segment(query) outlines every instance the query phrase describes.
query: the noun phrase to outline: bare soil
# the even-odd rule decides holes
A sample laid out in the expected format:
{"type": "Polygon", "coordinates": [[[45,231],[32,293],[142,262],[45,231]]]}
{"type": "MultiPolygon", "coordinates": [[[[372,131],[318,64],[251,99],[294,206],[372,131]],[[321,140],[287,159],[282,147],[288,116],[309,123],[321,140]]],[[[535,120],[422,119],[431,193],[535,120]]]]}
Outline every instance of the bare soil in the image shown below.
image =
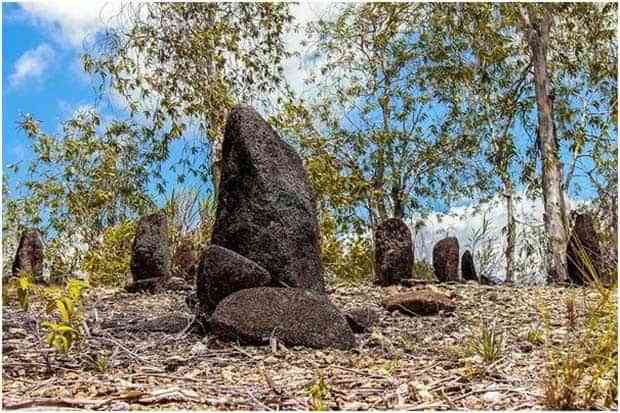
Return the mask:
{"type": "Polygon", "coordinates": [[[2,384],[4,408],[84,408],[100,410],[130,410],[151,409],[286,410],[309,409],[312,404],[309,388],[322,376],[326,385],[325,407],[332,410],[393,409],[413,410],[434,409],[543,409],[541,384],[545,363],[544,345],[528,342],[529,330],[542,328],[538,308],[541,302],[549,306],[554,337],[561,337],[568,329],[564,297],[577,293],[578,315],[597,296],[592,290],[558,287],[481,286],[474,284],[443,285],[434,288],[452,296],[457,305],[455,313],[421,317],[388,312],[380,306],[385,295],[403,291],[407,287],[337,287],[330,290],[331,299],[342,309],[370,305],[380,313],[380,322],[371,333],[357,335],[358,347],[352,351],[287,348],[273,339],[269,345],[256,347],[221,341],[210,335],[203,336],[184,332],[192,318],[183,292],[130,294],[115,290],[91,289],[86,299],[86,333],[78,346],[63,356],[47,346],[45,333],[38,323],[46,317],[42,303],[34,303],[29,311],[22,311],[14,301],[3,307],[3,327],[2,384]],[[480,334],[480,317],[487,319],[495,331],[505,336],[502,352],[497,360],[488,362],[469,350],[470,340],[480,334]]]}

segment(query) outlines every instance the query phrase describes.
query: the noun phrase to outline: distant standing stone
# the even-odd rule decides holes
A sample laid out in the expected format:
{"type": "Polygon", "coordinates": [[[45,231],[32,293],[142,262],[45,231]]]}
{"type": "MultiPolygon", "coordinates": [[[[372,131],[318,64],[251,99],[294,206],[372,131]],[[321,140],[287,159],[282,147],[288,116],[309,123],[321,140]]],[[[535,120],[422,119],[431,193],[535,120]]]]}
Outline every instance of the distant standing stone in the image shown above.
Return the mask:
{"type": "Polygon", "coordinates": [[[194,283],[196,272],[197,260],[198,262],[196,250],[191,238],[187,237],[180,241],[175,250],[173,257],[173,263],[175,275],[184,279],[189,283],[194,283]]]}
{"type": "Polygon", "coordinates": [[[598,277],[602,277],[606,274],[602,274],[600,238],[595,229],[593,217],[591,213],[574,213],[574,224],[567,249],[567,271],[569,278],[573,283],[581,285],[592,278],[591,272],[593,268],[598,277]]]}
{"type": "Polygon", "coordinates": [[[323,274],[320,259],[320,233],[317,215],[315,196],[309,182],[302,160],[292,147],[283,141],[255,110],[249,107],[237,106],[228,116],[222,150],[222,166],[217,208],[217,215],[211,242],[233,251],[255,262],[267,270],[273,278],[273,285],[304,288],[320,293],[325,293],[323,274]]]}
{"type": "Polygon", "coordinates": [[[347,350],[355,347],[355,336],[343,314],[323,296],[317,295],[311,291],[295,288],[283,288],[261,287],[241,290],[227,297],[219,303],[209,322],[212,331],[218,336],[232,340],[250,344],[266,344],[272,336],[289,346],[304,346],[314,348],[333,348],[347,350]]]}
{"type": "Polygon", "coordinates": [[[434,273],[436,277],[440,282],[455,281],[459,281],[458,266],[459,268],[459,246],[457,238],[453,237],[448,237],[436,243],[433,249],[433,263],[434,273]]]}
{"type": "Polygon", "coordinates": [[[256,263],[228,249],[215,245],[211,245],[203,253],[198,267],[196,283],[197,298],[200,304],[200,312],[207,315],[211,314],[219,302],[234,292],[244,289],[265,286],[271,281],[271,276],[265,269],[256,263]]]}
{"type": "Polygon", "coordinates": [[[138,222],[132,250],[130,267],[133,278],[133,290],[149,289],[154,287],[156,283],[161,284],[166,278],[170,277],[170,269],[171,265],[170,252],[170,242],[169,240],[167,218],[162,210],[153,214],[144,217],[138,222]]]}
{"type": "Polygon", "coordinates": [[[20,240],[12,266],[12,276],[16,277],[23,272],[29,274],[36,280],[41,281],[43,277],[43,266],[44,254],[43,245],[40,232],[36,229],[31,229],[23,232],[20,238],[20,240]]]}
{"type": "Polygon", "coordinates": [[[461,260],[461,272],[463,280],[467,280],[478,281],[478,279],[475,268],[472,253],[467,249],[463,254],[461,260]]]}
{"type": "Polygon", "coordinates": [[[414,249],[411,233],[406,223],[399,219],[393,218],[385,221],[376,228],[375,235],[375,261],[376,283],[383,286],[398,284],[404,279],[408,279],[412,278],[414,261],[414,249]]]}

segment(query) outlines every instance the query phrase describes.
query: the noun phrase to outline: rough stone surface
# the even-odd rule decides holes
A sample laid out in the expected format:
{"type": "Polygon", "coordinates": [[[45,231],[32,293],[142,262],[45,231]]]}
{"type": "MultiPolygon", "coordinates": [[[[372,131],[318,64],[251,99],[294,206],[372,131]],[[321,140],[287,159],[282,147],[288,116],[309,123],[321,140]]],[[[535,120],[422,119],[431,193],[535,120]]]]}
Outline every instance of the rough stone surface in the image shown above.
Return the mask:
{"type": "Polygon", "coordinates": [[[386,298],[383,302],[384,307],[389,311],[399,311],[404,314],[411,315],[419,315],[424,316],[436,314],[441,311],[448,313],[455,311],[455,305],[447,296],[429,289],[419,289],[417,290],[411,290],[395,294],[386,298]]]}
{"type": "Polygon", "coordinates": [[[167,219],[164,213],[162,211],[143,217],[138,223],[132,249],[130,267],[133,278],[133,283],[137,290],[144,289],[150,289],[160,280],[170,277],[170,271],[171,263],[167,219]],[[147,280],[153,280],[153,282],[145,281],[147,280]]]}
{"type": "Polygon", "coordinates": [[[359,334],[369,332],[371,328],[379,323],[379,316],[377,311],[370,307],[365,307],[363,308],[358,308],[352,309],[346,312],[345,316],[353,332],[359,334]]]}
{"type": "Polygon", "coordinates": [[[375,260],[376,284],[384,286],[399,284],[402,280],[412,278],[414,261],[414,250],[411,233],[408,227],[402,220],[393,218],[385,221],[376,228],[375,235],[375,260]]]}
{"type": "Polygon", "coordinates": [[[470,251],[466,250],[463,254],[461,260],[461,269],[462,279],[465,280],[478,281],[478,279],[474,264],[473,257],[470,251]]]}
{"type": "Polygon", "coordinates": [[[459,247],[458,240],[454,237],[448,237],[436,243],[433,249],[433,267],[435,276],[440,282],[455,281],[459,281],[459,276],[458,272],[459,264],[459,247]]]}
{"type": "Polygon", "coordinates": [[[343,314],[330,302],[310,291],[297,288],[284,288],[262,287],[238,291],[220,302],[210,320],[210,329],[221,337],[250,344],[265,344],[272,335],[285,344],[291,346],[303,346],[315,348],[325,348],[350,349],[355,346],[355,336],[343,314]]]}
{"type": "Polygon", "coordinates": [[[315,197],[301,159],[291,146],[284,142],[253,108],[238,106],[230,114],[227,121],[222,151],[222,166],[216,220],[213,231],[212,243],[232,250],[264,267],[272,276],[274,286],[283,286],[305,288],[320,293],[325,293],[323,274],[320,258],[320,236],[315,197]]]}
{"type": "Polygon", "coordinates": [[[574,224],[567,249],[567,271],[569,279],[576,284],[582,285],[586,281],[591,279],[591,267],[595,270],[598,275],[603,276],[601,261],[601,243],[600,238],[595,229],[593,217],[590,213],[573,213],[574,224]],[[584,258],[587,253],[588,259],[584,258]]]}
{"type": "Polygon", "coordinates": [[[272,277],[265,269],[256,263],[228,249],[215,245],[210,245],[203,253],[200,260],[196,282],[196,290],[201,312],[207,314],[212,313],[218,303],[224,298],[237,291],[245,289],[264,286],[270,283],[272,277]]]}
{"type": "Polygon", "coordinates": [[[17,277],[21,272],[25,272],[29,274],[36,280],[41,281],[43,277],[43,266],[44,254],[43,245],[40,232],[36,229],[30,229],[32,230],[27,230],[22,233],[12,266],[12,276],[17,277]]]}
{"type": "Polygon", "coordinates": [[[185,238],[180,241],[175,250],[172,261],[175,275],[185,279],[188,283],[194,283],[196,272],[197,263],[198,259],[196,249],[190,238],[185,238]]]}

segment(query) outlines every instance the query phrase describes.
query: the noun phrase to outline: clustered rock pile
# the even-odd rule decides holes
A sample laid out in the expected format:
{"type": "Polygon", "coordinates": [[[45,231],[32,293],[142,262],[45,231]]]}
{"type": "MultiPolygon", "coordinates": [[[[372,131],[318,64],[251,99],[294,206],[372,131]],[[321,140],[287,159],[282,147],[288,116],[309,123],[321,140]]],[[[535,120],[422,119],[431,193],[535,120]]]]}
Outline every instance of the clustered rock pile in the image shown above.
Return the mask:
{"type": "Polygon", "coordinates": [[[405,222],[400,219],[393,218],[387,220],[379,225],[375,231],[375,262],[376,284],[383,286],[399,284],[402,280],[412,278],[413,274],[414,256],[414,249],[411,232],[405,222]]]}

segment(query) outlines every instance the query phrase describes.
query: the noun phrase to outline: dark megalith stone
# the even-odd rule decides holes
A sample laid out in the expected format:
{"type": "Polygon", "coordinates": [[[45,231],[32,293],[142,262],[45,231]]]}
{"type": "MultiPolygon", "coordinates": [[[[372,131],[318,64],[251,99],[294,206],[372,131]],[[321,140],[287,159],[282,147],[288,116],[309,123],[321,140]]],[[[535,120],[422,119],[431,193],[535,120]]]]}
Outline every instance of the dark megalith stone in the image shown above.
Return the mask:
{"type": "Polygon", "coordinates": [[[593,216],[589,213],[573,213],[574,224],[567,248],[567,271],[569,279],[574,283],[580,285],[592,280],[592,271],[594,270],[598,278],[604,278],[601,263],[601,241],[599,236],[595,229],[593,216]]]}
{"type": "Polygon", "coordinates": [[[234,292],[245,289],[264,286],[270,283],[272,277],[265,269],[256,263],[228,249],[215,245],[211,245],[204,252],[201,257],[197,273],[196,286],[197,299],[200,305],[200,312],[204,315],[210,315],[219,302],[234,292]]]}
{"type": "Polygon", "coordinates": [[[407,315],[416,315],[425,316],[437,314],[441,311],[445,313],[452,313],[455,309],[455,305],[448,297],[444,295],[429,289],[420,289],[418,290],[410,290],[387,297],[383,302],[384,307],[389,311],[398,311],[407,315]]]}
{"type": "Polygon", "coordinates": [[[217,215],[212,237],[212,243],[234,251],[264,267],[273,276],[273,285],[305,288],[321,293],[325,291],[320,255],[320,234],[314,195],[301,159],[291,146],[284,142],[253,108],[238,106],[228,116],[222,150],[222,166],[217,208],[217,215]]]}
{"type": "Polygon", "coordinates": [[[43,245],[40,232],[36,229],[31,229],[23,232],[21,236],[12,266],[12,276],[16,277],[22,272],[30,275],[36,280],[41,281],[43,276],[43,266],[44,254],[43,245]]]}
{"type": "Polygon", "coordinates": [[[369,332],[372,327],[378,324],[379,320],[379,316],[377,312],[370,307],[365,307],[363,308],[358,308],[352,309],[348,311],[344,314],[350,326],[354,333],[364,333],[369,332]]]}
{"type": "Polygon", "coordinates": [[[458,267],[459,269],[459,247],[458,240],[454,237],[448,237],[436,243],[433,249],[433,263],[434,273],[436,277],[440,282],[455,281],[459,281],[458,267]]]}
{"type": "Polygon", "coordinates": [[[133,279],[133,283],[127,287],[127,291],[138,291],[148,289],[152,289],[161,284],[169,277],[171,272],[170,245],[168,231],[167,219],[163,211],[161,211],[141,218],[138,223],[132,249],[130,267],[133,279]]]}
{"type": "Polygon", "coordinates": [[[192,242],[191,238],[184,238],[179,243],[175,249],[172,261],[173,265],[173,271],[175,275],[186,280],[188,283],[193,283],[195,278],[197,263],[198,260],[195,246],[192,242]]]}
{"type": "Polygon", "coordinates": [[[378,226],[375,232],[375,261],[376,283],[383,286],[398,284],[403,280],[411,278],[413,274],[414,256],[412,237],[411,233],[408,227],[402,220],[393,218],[385,221],[378,226]]]}
{"type": "Polygon", "coordinates": [[[475,268],[472,253],[467,249],[463,254],[461,260],[461,272],[463,280],[467,280],[478,281],[478,279],[475,268]]]}
{"type": "Polygon", "coordinates": [[[355,336],[344,316],[336,307],[327,300],[311,291],[297,288],[283,288],[261,287],[242,290],[230,295],[219,303],[210,320],[210,329],[220,337],[250,344],[264,344],[273,336],[285,344],[291,346],[303,346],[315,348],[325,348],[350,349],[355,346],[355,336]]]}

